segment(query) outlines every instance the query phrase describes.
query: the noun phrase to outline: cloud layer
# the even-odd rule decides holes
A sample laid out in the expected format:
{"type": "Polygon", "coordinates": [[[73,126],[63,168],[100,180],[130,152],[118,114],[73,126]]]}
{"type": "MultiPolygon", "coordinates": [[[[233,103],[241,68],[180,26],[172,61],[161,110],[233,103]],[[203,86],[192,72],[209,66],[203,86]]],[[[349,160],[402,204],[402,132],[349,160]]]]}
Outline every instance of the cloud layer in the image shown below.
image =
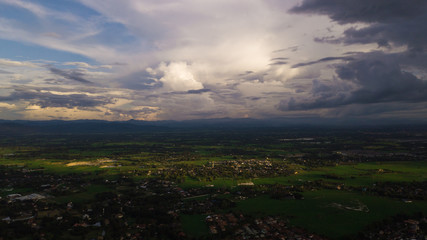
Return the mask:
{"type": "Polygon", "coordinates": [[[17,48],[5,49],[0,58],[0,118],[45,119],[59,118],[64,119],[92,118],[114,120],[141,119],[149,120],[236,117],[250,117],[257,118],[314,116],[318,117],[355,116],[381,117],[397,114],[402,117],[426,118],[426,111],[422,109],[427,100],[427,53],[427,1],[415,0],[409,4],[404,0],[335,0],[269,1],[247,0],[230,1],[220,0],[184,0],[166,1],[144,0],[73,0],[65,3],[21,0],[0,0],[0,39],[17,48]],[[22,47],[29,49],[28,56],[17,56],[13,52],[22,47]],[[36,55],[45,52],[49,55],[36,55]]]}
{"type": "MultiPolygon", "coordinates": [[[[363,106],[369,109],[371,105],[382,105],[385,111],[390,111],[402,108],[402,102],[406,108],[417,107],[418,103],[425,104],[427,100],[427,94],[426,67],[419,64],[426,61],[427,28],[424,23],[427,19],[427,1],[416,1],[410,4],[405,1],[396,0],[388,1],[328,0],[324,1],[316,0],[305,0],[299,5],[292,8],[290,12],[300,14],[315,14],[326,15],[335,22],[341,25],[350,24],[363,24],[359,26],[349,26],[340,36],[314,37],[315,42],[337,45],[376,44],[383,50],[373,50],[362,52],[350,52],[341,57],[328,57],[313,61],[296,64],[292,67],[302,67],[339,60],[339,62],[330,66],[334,73],[330,80],[313,80],[310,97],[293,97],[288,100],[282,100],[278,107],[284,111],[291,110],[329,109],[344,107],[351,108],[363,106]]],[[[377,114],[383,111],[377,110],[377,114]]]]}

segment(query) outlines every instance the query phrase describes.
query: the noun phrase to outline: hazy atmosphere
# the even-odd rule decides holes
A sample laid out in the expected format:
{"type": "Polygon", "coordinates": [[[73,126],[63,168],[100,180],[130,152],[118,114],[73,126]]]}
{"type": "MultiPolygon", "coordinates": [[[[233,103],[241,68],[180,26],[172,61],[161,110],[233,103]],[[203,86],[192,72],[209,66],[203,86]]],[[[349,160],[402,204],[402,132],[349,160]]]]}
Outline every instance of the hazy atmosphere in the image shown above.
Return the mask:
{"type": "Polygon", "coordinates": [[[427,118],[427,1],[423,0],[306,0],[302,1],[256,0],[166,0],[162,1],[150,0],[0,0],[0,119],[51,120],[97,119],[110,120],[176,120],[218,118],[302,118],[374,118],[423,119],[427,118]]]}

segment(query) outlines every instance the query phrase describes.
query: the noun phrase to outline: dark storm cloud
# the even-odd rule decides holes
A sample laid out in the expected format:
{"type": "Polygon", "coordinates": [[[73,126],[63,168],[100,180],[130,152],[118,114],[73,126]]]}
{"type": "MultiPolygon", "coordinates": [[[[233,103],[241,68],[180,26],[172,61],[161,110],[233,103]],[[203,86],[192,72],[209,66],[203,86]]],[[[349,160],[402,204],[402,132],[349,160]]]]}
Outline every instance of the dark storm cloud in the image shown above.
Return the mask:
{"type": "Polygon", "coordinates": [[[372,23],[375,22],[389,22],[398,19],[406,19],[425,14],[425,10],[427,7],[427,2],[424,0],[374,0],[304,0],[301,4],[291,9],[290,11],[296,13],[307,13],[328,15],[333,20],[341,24],[360,22],[372,23]]]}
{"type": "Polygon", "coordinates": [[[403,102],[410,103],[423,102],[427,101],[427,82],[418,78],[414,75],[403,70],[395,59],[389,59],[387,54],[381,55],[377,54],[375,58],[366,58],[353,61],[346,64],[342,64],[337,66],[335,71],[339,79],[331,83],[317,80],[313,80],[311,93],[312,99],[298,100],[294,97],[288,101],[282,101],[279,105],[279,109],[284,110],[304,110],[322,108],[331,108],[345,105],[356,104],[366,104],[390,102],[403,102]]]}
{"type": "Polygon", "coordinates": [[[368,27],[358,29],[354,28],[350,28],[344,31],[344,37],[340,38],[315,38],[315,41],[336,44],[336,43],[353,44],[363,44],[376,43],[380,47],[390,47],[392,43],[397,46],[406,45],[411,51],[422,52],[425,48],[427,44],[427,25],[421,23],[427,22],[427,15],[411,21],[402,22],[395,24],[374,24],[368,27]]]}
{"type": "Polygon", "coordinates": [[[397,105],[401,109],[404,104],[408,107],[427,102],[427,79],[422,79],[423,74],[416,75],[408,71],[408,68],[420,73],[426,71],[427,61],[427,55],[425,51],[427,43],[427,1],[423,0],[406,1],[405,0],[303,0],[301,4],[291,9],[293,13],[319,14],[326,15],[339,24],[358,23],[367,24],[359,28],[351,27],[345,30],[342,37],[329,36],[315,39],[315,41],[333,44],[343,43],[348,45],[377,43],[381,47],[385,47],[391,49],[396,46],[408,46],[407,50],[400,51],[395,53],[385,53],[380,51],[344,53],[345,57],[329,57],[309,62],[296,64],[291,67],[302,67],[324,62],[339,60],[345,61],[332,65],[335,69],[335,76],[329,80],[313,80],[311,90],[308,95],[295,96],[287,100],[281,101],[277,107],[281,110],[305,110],[325,108],[344,110],[343,106],[348,106],[348,110],[360,106],[359,112],[369,114],[384,111],[392,111],[397,105]],[[380,110],[377,106],[386,106],[388,110],[380,110]],[[371,110],[364,112],[363,108],[371,110]]]}
{"type": "Polygon", "coordinates": [[[421,51],[426,47],[427,41],[427,6],[427,0],[414,0],[410,1],[404,0],[304,0],[300,5],[289,10],[294,13],[304,13],[328,15],[333,20],[340,24],[355,23],[367,23],[370,25],[359,29],[353,28],[347,29],[344,33],[344,37],[340,38],[318,38],[315,40],[332,43],[343,43],[347,44],[360,43],[364,44],[369,43],[376,43],[380,46],[388,46],[392,43],[399,45],[406,45],[412,50],[417,51],[421,51]]]}
{"type": "Polygon", "coordinates": [[[27,100],[34,104],[38,105],[43,108],[50,107],[58,107],[73,108],[75,107],[83,109],[84,108],[90,108],[107,104],[112,103],[112,101],[105,97],[95,97],[84,94],[76,94],[60,95],[47,92],[33,91],[17,89],[8,96],[0,97],[0,101],[8,101],[27,100]]]}
{"type": "Polygon", "coordinates": [[[351,57],[327,57],[325,58],[324,58],[314,61],[302,63],[299,63],[292,66],[292,68],[296,68],[300,67],[307,66],[319,63],[332,61],[341,60],[346,61],[350,61],[354,59],[351,57]]]}
{"type": "Polygon", "coordinates": [[[60,69],[53,67],[49,67],[50,72],[56,75],[61,76],[67,79],[72,80],[83,83],[88,84],[94,84],[83,77],[85,77],[85,76],[82,72],[76,69],[66,70],[60,69]]]}
{"type": "Polygon", "coordinates": [[[401,69],[398,63],[385,60],[368,59],[353,62],[348,64],[337,67],[336,72],[341,79],[351,81],[363,87],[353,92],[350,101],[362,103],[393,101],[408,101],[410,102],[427,101],[427,82],[418,78],[414,75],[401,69]]]}

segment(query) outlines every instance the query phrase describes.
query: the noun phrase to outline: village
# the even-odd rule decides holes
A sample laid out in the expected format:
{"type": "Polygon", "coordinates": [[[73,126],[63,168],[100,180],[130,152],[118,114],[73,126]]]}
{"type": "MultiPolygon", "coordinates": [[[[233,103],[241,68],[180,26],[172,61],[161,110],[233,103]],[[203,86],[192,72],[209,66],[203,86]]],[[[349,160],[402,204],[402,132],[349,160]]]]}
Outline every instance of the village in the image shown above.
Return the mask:
{"type": "Polygon", "coordinates": [[[311,132],[281,131],[259,131],[224,132],[207,135],[196,133],[168,132],[155,134],[42,136],[4,136],[0,149],[0,239],[100,239],[345,239],[363,234],[365,239],[377,239],[380,233],[385,236],[419,236],[426,233],[425,223],[427,192],[424,157],[426,153],[424,135],[404,133],[388,134],[360,131],[349,137],[345,131],[337,133],[327,131],[311,132]],[[393,228],[386,227],[392,223],[397,225],[393,228]]]}
{"type": "MultiPolygon", "coordinates": [[[[183,190],[174,183],[166,180],[149,180],[136,183],[124,176],[116,180],[84,180],[84,176],[74,175],[57,176],[46,173],[41,169],[35,171],[23,168],[11,169],[2,167],[1,177],[2,181],[2,193],[15,192],[19,189],[24,189],[29,194],[11,193],[0,199],[0,210],[2,239],[11,239],[29,235],[42,239],[50,239],[62,236],[75,236],[79,235],[90,236],[96,239],[139,239],[147,237],[162,237],[173,238],[177,236],[186,237],[180,226],[179,218],[180,214],[212,214],[221,209],[227,209],[234,205],[232,200],[222,199],[214,197],[223,194],[233,194],[209,187],[198,189],[183,190]],[[110,191],[95,193],[93,199],[88,198],[83,201],[77,197],[95,185],[101,186],[110,191]],[[208,197],[202,200],[197,197],[202,195],[208,197]],[[79,201],[73,203],[73,198],[79,201]],[[34,191],[30,193],[30,189],[34,191]]],[[[227,225],[237,227],[236,223],[221,221],[227,225]]],[[[210,231],[215,236],[219,231],[210,231]]],[[[211,222],[206,217],[206,223],[211,222]]],[[[244,193],[238,192],[239,197],[244,193]]],[[[255,235],[248,232],[249,236],[255,235]]]]}
{"type": "MultiPolygon", "coordinates": [[[[126,175],[110,180],[99,178],[91,174],[76,174],[58,175],[46,172],[42,169],[33,169],[2,166],[0,172],[2,197],[0,201],[0,221],[1,239],[13,239],[31,235],[34,239],[53,239],[83,236],[87,239],[143,239],[148,238],[171,239],[184,239],[191,238],[184,230],[180,219],[182,215],[191,216],[195,214],[206,216],[203,220],[208,229],[209,237],[216,239],[327,239],[302,229],[292,226],[286,216],[278,216],[256,217],[248,216],[235,209],[236,203],[242,200],[258,196],[268,195],[276,199],[293,199],[297,201],[304,201],[301,192],[305,190],[328,188],[331,183],[323,182],[308,182],[299,186],[241,184],[237,189],[216,188],[212,186],[184,189],[178,186],[175,182],[158,178],[152,178],[136,182],[126,175]],[[229,208],[228,213],[219,213],[229,208]]],[[[399,228],[400,234],[419,234],[424,220],[420,220],[415,227],[399,228]]],[[[251,165],[258,164],[269,169],[270,165],[267,161],[249,161],[251,165]]],[[[420,190],[426,187],[413,188],[420,197],[420,190]]],[[[380,184],[373,188],[381,195],[380,184]]],[[[408,218],[405,226],[413,222],[408,218]]],[[[236,164],[244,164],[233,161],[232,167],[236,164]]]]}

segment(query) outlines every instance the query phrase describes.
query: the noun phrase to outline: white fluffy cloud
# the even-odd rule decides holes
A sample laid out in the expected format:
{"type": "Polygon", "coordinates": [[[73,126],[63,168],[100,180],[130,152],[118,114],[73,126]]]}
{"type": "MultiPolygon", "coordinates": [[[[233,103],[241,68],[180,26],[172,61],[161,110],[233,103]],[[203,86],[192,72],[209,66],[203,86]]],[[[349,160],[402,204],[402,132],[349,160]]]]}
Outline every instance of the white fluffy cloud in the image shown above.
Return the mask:
{"type": "Polygon", "coordinates": [[[163,76],[160,80],[163,84],[163,89],[170,91],[184,91],[202,89],[203,87],[202,83],[196,80],[191,70],[191,66],[188,66],[186,62],[173,62],[168,64],[162,63],[159,66],[157,70],[161,72],[163,76]]]}

